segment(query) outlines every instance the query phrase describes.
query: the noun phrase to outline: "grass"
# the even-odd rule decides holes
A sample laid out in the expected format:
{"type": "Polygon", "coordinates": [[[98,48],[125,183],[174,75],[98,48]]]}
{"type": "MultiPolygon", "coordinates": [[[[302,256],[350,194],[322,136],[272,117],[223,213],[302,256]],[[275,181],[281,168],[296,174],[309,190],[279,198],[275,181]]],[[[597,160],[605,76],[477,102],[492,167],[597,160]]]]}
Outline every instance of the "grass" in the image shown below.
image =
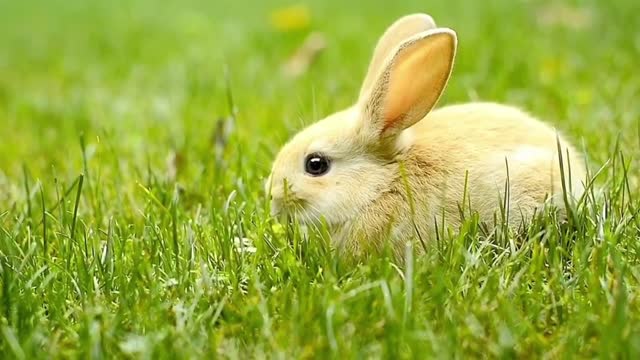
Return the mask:
{"type": "Polygon", "coordinates": [[[640,48],[636,0],[565,2],[571,11],[554,24],[540,22],[561,11],[557,2],[496,0],[485,4],[460,0],[423,2],[337,1],[308,2],[313,29],[325,33],[329,46],[310,71],[296,81],[280,76],[279,67],[310,31],[277,32],[269,24],[269,12],[289,3],[238,1],[28,1],[0,2],[0,358],[131,358],[364,357],[637,358],[640,353],[640,277],[638,161],[640,83],[636,79],[640,48]],[[298,227],[281,227],[269,218],[262,185],[277,147],[302,126],[353,102],[374,43],[385,27],[399,15],[419,11],[430,12],[440,24],[457,29],[461,43],[455,71],[442,104],[482,99],[517,104],[548,120],[585,150],[597,186],[575,210],[571,224],[562,224],[551,214],[543,214],[531,224],[524,242],[505,233],[483,238],[474,219],[436,243],[431,252],[419,257],[408,247],[404,267],[383,256],[352,264],[337,257],[320,235],[304,240],[298,227]],[[585,9],[591,14],[580,27],[582,14],[574,9],[585,9]]]}

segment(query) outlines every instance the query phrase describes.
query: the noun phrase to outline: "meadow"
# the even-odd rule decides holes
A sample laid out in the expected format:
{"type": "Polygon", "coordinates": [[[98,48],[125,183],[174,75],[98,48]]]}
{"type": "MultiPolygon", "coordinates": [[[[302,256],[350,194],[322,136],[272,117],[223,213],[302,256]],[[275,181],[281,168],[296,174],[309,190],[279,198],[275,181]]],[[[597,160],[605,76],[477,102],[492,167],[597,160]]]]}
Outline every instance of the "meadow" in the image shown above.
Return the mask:
{"type": "Polygon", "coordinates": [[[640,81],[637,74],[640,56],[640,21],[637,0],[597,1],[506,0],[482,1],[275,1],[28,0],[0,2],[0,359],[76,358],[432,358],[638,358],[640,354],[640,230],[639,209],[640,81]],[[506,231],[486,235],[473,220],[442,238],[423,256],[408,247],[403,265],[382,254],[353,263],[340,258],[321,234],[304,235],[297,226],[283,226],[270,217],[263,184],[278,148],[301,127],[354,102],[373,47],[383,30],[400,15],[423,11],[459,33],[459,50],[454,72],[440,105],[479,100],[516,104],[549,122],[584,151],[592,178],[587,197],[573,208],[568,223],[549,213],[535,219],[522,239],[506,231]],[[286,76],[281,68],[312,31],[322,34],[327,45],[318,58],[298,76],[286,76]],[[278,16],[277,11],[292,4],[303,10],[278,16]]]}

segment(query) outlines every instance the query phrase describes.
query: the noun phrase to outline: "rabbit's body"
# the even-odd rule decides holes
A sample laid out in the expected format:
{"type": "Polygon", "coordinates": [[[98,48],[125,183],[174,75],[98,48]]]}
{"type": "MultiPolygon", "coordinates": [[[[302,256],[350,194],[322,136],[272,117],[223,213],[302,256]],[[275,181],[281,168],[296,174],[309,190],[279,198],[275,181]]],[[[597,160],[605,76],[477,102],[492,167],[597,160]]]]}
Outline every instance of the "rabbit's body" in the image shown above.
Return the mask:
{"type": "MultiPolygon", "coordinates": [[[[549,201],[559,208],[564,207],[562,178],[557,147],[557,132],[545,124],[514,107],[491,103],[471,103],[444,107],[434,111],[405,131],[396,146],[401,150],[394,160],[386,164],[386,175],[394,179],[379,191],[379,197],[359,210],[359,216],[343,224],[335,231],[334,240],[339,246],[347,248],[351,254],[383,249],[390,240],[392,249],[402,251],[404,241],[421,237],[428,242],[436,236],[436,229],[457,228],[461,222],[461,209],[465,209],[465,216],[477,211],[480,219],[491,226],[494,221],[507,221],[512,230],[524,224],[549,201]],[[505,218],[500,210],[506,204],[509,210],[505,218]],[[505,204],[505,188],[508,188],[508,198],[505,204]],[[406,193],[409,188],[411,192],[411,202],[406,193]],[[350,241],[353,239],[368,239],[368,241],[350,241]],[[404,166],[404,175],[399,166],[404,166]]],[[[583,193],[584,162],[570,145],[560,137],[565,171],[565,185],[574,200],[583,193]],[[566,149],[570,155],[567,160],[566,149]],[[571,179],[568,171],[571,167],[571,179]]]]}
{"type": "MultiPolygon", "coordinates": [[[[504,218],[511,228],[516,228],[544,206],[548,199],[560,207],[564,206],[557,133],[546,124],[513,107],[488,103],[477,103],[450,106],[431,111],[445,87],[452,69],[457,37],[452,30],[437,28],[429,16],[417,14],[401,18],[388,29],[378,43],[357,103],[306,128],[287,143],[277,156],[267,185],[272,197],[272,213],[277,214],[283,212],[294,213],[302,222],[315,223],[322,218],[330,228],[333,242],[350,253],[368,253],[388,245],[399,255],[405,242],[417,238],[427,241],[436,237],[436,229],[457,229],[461,220],[460,209],[467,215],[476,211],[482,220],[493,226],[494,218],[503,221],[502,208],[508,208],[504,218]]],[[[585,171],[583,163],[574,148],[560,137],[568,198],[573,199],[581,194],[585,171]]]]}

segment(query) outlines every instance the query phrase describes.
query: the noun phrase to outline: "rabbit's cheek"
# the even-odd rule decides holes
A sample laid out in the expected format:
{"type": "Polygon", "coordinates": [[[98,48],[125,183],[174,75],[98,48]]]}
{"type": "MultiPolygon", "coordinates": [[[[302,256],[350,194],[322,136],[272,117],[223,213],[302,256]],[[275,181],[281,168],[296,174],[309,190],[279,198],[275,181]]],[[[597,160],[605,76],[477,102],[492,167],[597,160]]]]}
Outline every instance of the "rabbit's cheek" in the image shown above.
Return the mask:
{"type": "Polygon", "coordinates": [[[309,189],[313,189],[313,192],[322,192],[327,190],[328,186],[328,181],[324,178],[311,178],[308,185],[309,189]]]}

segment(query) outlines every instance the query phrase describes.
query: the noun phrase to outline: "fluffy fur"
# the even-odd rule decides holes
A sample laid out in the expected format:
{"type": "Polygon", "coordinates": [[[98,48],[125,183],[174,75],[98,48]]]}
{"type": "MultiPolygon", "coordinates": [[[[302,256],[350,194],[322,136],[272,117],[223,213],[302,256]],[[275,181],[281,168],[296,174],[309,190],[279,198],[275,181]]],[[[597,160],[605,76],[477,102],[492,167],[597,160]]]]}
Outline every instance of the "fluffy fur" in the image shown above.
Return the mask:
{"type": "Polygon", "coordinates": [[[460,224],[459,206],[463,200],[485,220],[490,223],[508,195],[508,224],[514,228],[525,222],[549,201],[562,208],[562,184],[557,149],[558,138],[565,158],[568,150],[572,172],[570,188],[572,197],[578,197],[583,192],[584,166],[576,150],[551,127],[516,108],[492,103],[474,103],[449,106],[430,112],[444,89],[451,72],[455,55],[456,39],[453,30],[437,28],[428,15],[416,14],[401,18],[388,29],[378,43],[357,104],[314,124],[299,133],[284,146],[276,158],[266,187],[272,198],[273,215],[284,212],[295,213],[302,222],[314,223],[322,219],[329,225],[334,245],[352,254],[370,253],[389,245],[399,254],[405,242],[419,237],[426,241],[435,237],[435,223],[455,228],[460,224]],[[331,169],[326,175],[314,177],[305,173],[304,160],[310,153],[322,153],[331,159],[331,169]],[[509,187],[506,195],[507,169],[509,187]]]}

